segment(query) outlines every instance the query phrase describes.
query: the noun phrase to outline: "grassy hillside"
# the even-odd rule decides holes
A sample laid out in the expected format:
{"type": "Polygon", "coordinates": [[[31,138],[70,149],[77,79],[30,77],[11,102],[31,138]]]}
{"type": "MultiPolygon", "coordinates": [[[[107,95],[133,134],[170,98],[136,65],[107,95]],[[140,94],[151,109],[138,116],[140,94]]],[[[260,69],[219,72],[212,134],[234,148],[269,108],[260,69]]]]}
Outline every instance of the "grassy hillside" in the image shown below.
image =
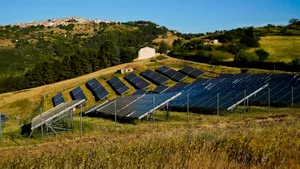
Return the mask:
{"type": "MultiPolygon", "coordinates": [[[[44,100],[44,111],[52,108],[51,97],[61,90],[67,102],[71,99],[68,92],[80,85],[88,99],[84,110],[97,103],[93,100],[91,92],[85,88],[85,83],[92,78],[97,78],[110,94],[109,99],[117,97],[105,81],[114,75],[118,76],[130,89],[127,95],[135,91],[127,82],[122,79],[123,75],[115,73],[118,69],[128,66],[137,68],[137,74],[147,68],[154,69],[166,64],[176,70],[186,66],[191,66],[206,72],[204,78],[217,76],[222,73],[240,73],[241,69],[221,66],[215,66],[176,59],[167,57],[167,59],[159,60],[144,60],[108,68],[76,78],[44,86],[21,91],[8,93],[0,95],[0,111],[10,116],[10,120],[5,125],[3,129],[4,137],[1,144],[0,163],[0,168],[38,168],[42,166],[48,168],[65,168],[76,167],[81,168],[85,167],[96,168],[116,168],[120,167],[131,168],[137,166],[143,168],[155,168],[166,167],[183,168],[187,167],[196,168],[200,166],[204,168],[218,168],[222,167],[239,168],[256,167],[261,168],[284,167],[299,167],[300,138],[299,125],[300,109],[272,108],[270,115],[267,108],[261,107],[252,107],[246,116],[242,116],[242,108],[238,108],[235,113],[221,112],[222,116],[189,114],[189,121],[187,125],[187,115],[183,112],[174,112],[167,118],[165,112],[158,110],[156,122],[137,121],[135,125],[118,123],[116,132],[113,121],[104,119],[83,117],[83,139],[79,138],[79,119],[78,110],[74,114],[75,129],[71,132],[59,133],[62,138],[61,142],[53,135],[48,135],[42,143],[38,132],[34,134],[32,139],[28,142],[25,137],[19,135],[22,124],[38,113],[38,108],[42,100],[44,100]]],[[[264,70],[250,69],[250,73],[271,73],[264,70]]],[[[176,82],[170,82],[170,86],[176,82]]]]}
{"type": "MultiPolygon", "coordinates": [[[[83,117],[83,138],[79,139],[79,118],[75,117],[75,128],[73,132],[65,133],[60,134],[63,139],[61,143],[53,136],[47,136],[45,142],[41,144],[38,138],[30,140],[29,144],[33,144],[33,146],[2,148],[0,156],[1,159],[0,164],[1,168],[46,168],[133,168],[137,167],[144,168],[253,168],[298,168],[300,164],[299,158],[300,146],[299,120],[300,114],[299,108],[292,111],[288,109],[272,109],[271,114],[267,113],[267,108],[254,108],[245,116],[238,113],[220,116],[189,114],[189,120],[188,124],[186,113],[171,112],[171,116],[166,120],[165,112],[157,112],[157,122],[143,122],[135,125],[125,124],[117,124],[117,130],[114,130],[114,122],[107,120],[96,118],[83,117]]],[[[22,145],[26,145],[25,142],[15,141],[22,145]]]]}
{"type": "Polygon", "coordinates": [[[260,43],[260,47],[270,53],[270,56],[268,57],[268,61],[273,62],[281,62],[279,61],[290,62],[296,58],[300,58],[300,37],[298,36],[268,36],[264,37],[261,37],[260,43]]]}

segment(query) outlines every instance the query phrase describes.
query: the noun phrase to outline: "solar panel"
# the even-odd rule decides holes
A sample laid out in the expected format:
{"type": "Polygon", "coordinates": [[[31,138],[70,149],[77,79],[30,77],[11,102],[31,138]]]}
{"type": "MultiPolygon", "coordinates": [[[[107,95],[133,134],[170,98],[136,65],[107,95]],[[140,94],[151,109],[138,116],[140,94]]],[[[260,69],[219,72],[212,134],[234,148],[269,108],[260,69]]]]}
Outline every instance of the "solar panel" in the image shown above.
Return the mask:
{"type": "Polygon", "coordinates": [[[161,85],[167,82],[169,79],[159,74],[148,69],[140,74],[142,75],[142,76],[154,83],[158,85],[161,85]]]}
{"type": "Polygon", "coordinates": [[[53,106],[56,107],[56,106],[65,102],[64,98],[61,92],[59,93],[53,97],[52,98],[53,106]]]}
{"type": "Polygon", "coordinates": [[[115,77],[112,78],[106,82],[113,88],[113,89],[117,94],[121,95],[128,91],[129,89],[130,88],[126,86],[119,78],[115,77]]]}
{"type": "Polygon", "coordinates": [[[185,75],[181,73],[169,68],[165,66],[163,66],[155,70],[158,72],[166,76],[175,81],[180,81],[184,79],[187,75],[185,75]]]}
{"type": "Polygon", "coordinates": [[[138,90],[131,95],[139,95],[147,93],[147,91],[140,89],[138,90]]]}
{"type": "Polygon", "coordinates": [[[87,82],[86,84],[87,88],[91,91],[94,96],[96,101],[102,100],[103,99],[109,95],[109,94],[103,86],[94,78],[93,79],[87,82]]]}
{"type": "Polygon", "coordinates": [[[171,87],[166,90],[165,92],[174,92],[179,91],[179,90],[184,88],[189,85],[189,83],[183,82],[178,82],[178,83],[171,87]]]}
{"type": "Polygon", "coordinates": [[[73,100],[73,101],[66,103],[61,104],[43,113],[42,113],[41,117],[40,115],[32,119],[31,124],[31,130],[33,130],[39,127],[44,124],[49,122],[54,119],[56,119],[60,117],[63,117],[67,112],[84,103],[86,101],[84,100],[73,100]]]}
{"type": "Polygon", "coordinates": [[[151,92],[156,93],[161,93],[165,91],[169,88],[168,86],[160,85],[158,86],[151,92]]]}
{"type": "Polygon", "coordinates": [[[70,93],[72,100],[87,100],[81,88],[78,86],[78,87],[71,91],[70,92],[70,93]]]}
{"type": "Polygon", "coordinates": [[[181,72],[191,77],[196,78],[197,78],[203,74],[205,73],[201,71],[190,67],[184,67],[183,69],[179,70],[181,72]]]}
{"type": "Polygon", "coordinates": [[[90,116],[114,116],[116,110],[116,112],[118,117],[125,118],[141,119],[149,114],[153,112],[153,110],[156,110],[160,108],[166,104],[180,95],[182,93],[163,93],[161,94],[154,94],[136,95],[123,97],[119,97],[115,100],[111,101],[98,109],[94,112],[89,113],[90,116]],[[114,105],[116,102],[116,109],[115,109],[114,105]]]}
{"type": "Polygon", "coordinates": [[[136,75],[137,74],[131,73],[127,75],[123,78],[126,80],[137,89],[144,89],[150,85],[150,84],[141,78],[136,75]]]}

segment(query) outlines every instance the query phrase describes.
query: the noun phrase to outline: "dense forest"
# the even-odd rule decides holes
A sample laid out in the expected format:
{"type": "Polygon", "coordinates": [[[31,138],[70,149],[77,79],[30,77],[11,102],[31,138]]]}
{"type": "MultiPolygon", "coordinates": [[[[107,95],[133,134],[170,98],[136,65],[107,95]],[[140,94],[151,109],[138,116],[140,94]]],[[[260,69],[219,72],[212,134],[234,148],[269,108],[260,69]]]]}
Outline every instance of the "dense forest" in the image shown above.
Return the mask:
{"type": "Polygon", "coordinates": [[[13,73],[7,73],[0,78],[0,93],[18,90],[52,83],[67,79],[73,78],[79,76],[108,67],[132,61],[137,57],[137,50],[142,47],[152,44],[152,40],[165,33],[169,30],[164,27],[160,27],[154,23],[143,21],[137,21],[135,22],[130,22],[119,25],[115,23],[101,25],[99,30],[95,30],[92,36],[86,36],[83,34],[71,34],[70,32],[75,26],[61,27],[60,25],[59,29],[63,29],[67,31],[64,35],[59,35],[52,33],[48,36],[40,30],[47,29],[40,26],[24,28],[12,27],[7,26],[1,29],[0,37],[5,38],[11,38],[15,46],[15,49],[6,49],[0,50],[2,55],[11,55],[9,62],[20,63],[19,65],[12,66],[10,70],[13,73]],[[13,71],[13,68],[18,69],[13,71]]]}
{"type": "Polygon", "coordinates": [[[206,33],[186,34],[175,31],[169,30],[167,28],[148,21],[140,21],[121,23],[105,23],[85,25],[80,25],[73,23],[66,26],[60,25],[54,28],[41,26],[32,26],[24,28],[16,26],[0,26],[0,42],[9,39],[10,45],[0,47],[0,93],[2,93],[44,85],[79,76],[122,63],[130,62],[137,57],[137,52],[141,47],[154,45],[158,47],[158,52],[162,53],[166,53],[170,56],[192,61],[245,68],[249,67],[253,68],[272,69],[276,66],[276,70],[292,71],[297,73],[300,69],[300,62],[299,58],[293,59],[291,63],[281,62],[274,63],[267,61],[269,53],[263,49],[249,50],[253,48],[259,48],[260,44],[259,41],[261,37],[270,35],[283,36],[295,36],[300,35],[300,21],[292,18],[287,26],[276,26],[270,24],[264,27],[257,28],[249,27],[241,28],[225,31],[218,31],[206,33]],[[168,31],[179,37],[173,41],[172,46],[163,41],[159,43],[152,41],[160,36],[167,37],[168,31]],[[207,45],[205,41],[214,39],[218,39],[220,45],[207,45]],[[226,61],[226,55],[234,56],[234,61],[226,61]]]}

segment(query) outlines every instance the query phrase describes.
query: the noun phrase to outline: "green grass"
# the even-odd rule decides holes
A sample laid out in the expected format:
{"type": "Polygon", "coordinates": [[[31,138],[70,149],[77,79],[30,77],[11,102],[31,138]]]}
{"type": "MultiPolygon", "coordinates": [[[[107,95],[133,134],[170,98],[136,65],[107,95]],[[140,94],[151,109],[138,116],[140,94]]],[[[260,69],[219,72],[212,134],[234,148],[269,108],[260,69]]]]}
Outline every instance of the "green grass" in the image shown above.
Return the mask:
{"type": "Polygon", "coordinates": [[[286,62],[290,62],[294,59],[300,57],[300,37],[298,36],[268,36],[266,37],[262,37],[260,42],[261,46],[259,47],[270,53],[270,55],[268,59],[268,61],[273,62],[279,62],[281,61],[286,62]]]}
{"type": "Polygon", "coordinates": [[[38,133],[34,134],[35,138],[31,139],[29,144],[33,146],[26,146],[24,139],[16,139],[17,143],[24,146],[17,146],[7,140],[6,135],[1,145],[10,143],[13,147],[1,148],[0,161],[1,168],[84,168],[84,167],[95,168],[197,168],[201,165],[201,168],[296,168],[300,167],[300,161],[299,157],[300,147],[300,125],[299,121],[300,113],[300,109],[272,108],[270,114],[265,107],[253,107],[245,116],[241,112],[242,108],[238,108],[238,112],[230,114],[222,112],[223,116],[193,114],[189,113],[189,121],[187,124],[187,114],[182,112],[171,112],[167,119],[165,112],[159,110],[156,116],[157,118],[155,122],[142,121],[136,124],[137,125],[117,123],[117,130],[114,130],[114,121],[97,118],[83,117],[83,138],[79,139],[79,121],[78,114],[75,120],[75,129],[71,132],[67,132],[59,134],[63,139],[61,143],[52,135],[47,136],[42,144],[38,133]]]}

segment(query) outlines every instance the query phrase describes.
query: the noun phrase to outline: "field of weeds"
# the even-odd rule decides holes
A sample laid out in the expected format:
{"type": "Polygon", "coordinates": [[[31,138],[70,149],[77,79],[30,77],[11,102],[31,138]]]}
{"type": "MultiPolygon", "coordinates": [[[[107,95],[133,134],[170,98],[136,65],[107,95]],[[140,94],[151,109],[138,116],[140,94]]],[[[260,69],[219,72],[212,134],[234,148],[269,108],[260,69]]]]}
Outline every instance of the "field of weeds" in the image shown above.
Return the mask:
{"type": "Polygon", "coordinates": [[[159,111],[155,122],[149,122],[143,121],[134,125],[118,123],[116,132],[114,129],[114,122],[109,120],[84,117],[84,133],[83,138],[79,138],[78,124],[73,132],[62,133],[61,135],[64,139],[60,142],[53,136],[47,136],[43,144],[38,142],[38,135],[30,141],[35,142],[29,146],[26,145],[1,148],[0,159],[0,168],[300,168],[300,109],[273,108],[270,114],[266,108],[255,107],[245,115],[239,113],[239,108],[235,114],[224,114],[218,117],[213,115],[209,115],[189,114],[188,119],[186,113],[171,112],[171,116],[167,118],[165,112],[159,111]]]}

